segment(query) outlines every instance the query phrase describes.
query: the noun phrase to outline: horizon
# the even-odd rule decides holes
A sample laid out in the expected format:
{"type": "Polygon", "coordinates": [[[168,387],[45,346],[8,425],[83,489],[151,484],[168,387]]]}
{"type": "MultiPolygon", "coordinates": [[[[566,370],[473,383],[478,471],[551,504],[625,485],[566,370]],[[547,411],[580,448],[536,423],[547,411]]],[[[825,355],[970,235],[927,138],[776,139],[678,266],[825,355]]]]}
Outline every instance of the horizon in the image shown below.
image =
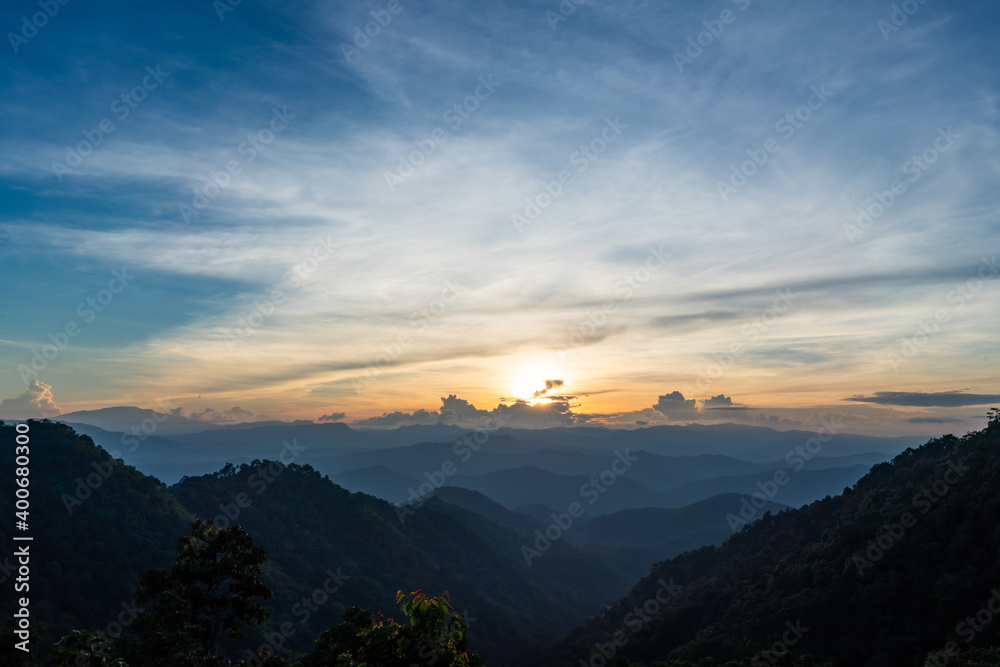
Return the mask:
{"type": "MultiPolygon", "coordinates": [[[[352,421],[345,419],[300,419],[286,420],[254,417],[251,421],[217,420],[218,414],[185,414],[182,407],[163,411],[164,406],[147,408],[123,405],[71,412],[44,418],[69,425],[83,425],[109,431],[153,434],[164,425],[196,428],[203,425],[205,431],[220,428],[320,425],[340,425],[356,431],[392,431],[414,427],[450,427],[467,431],[484,430],[488,432],[570,429],[626,430],[633,431],[646,430],[663,427],[731,427],[737,429],[760,429],[781,432],[798,432],[813,435],[814,429],[786,425],[748,424],[733,421],[697,421],[650,424],[597,424],[593,423],[542,425],[521,424],[510,412],[504,414],[501,410],[487,411],[470,419],[447,417],[434,413],[422,421],[408,421],[400,423],[393,419],[385,420],[374,418],[352,421]],[[145,413],[154,413],[152,417],[137,415],[135,421],[123,422],[123,411],[145,413]]],[[[948,429],[931,430],[921,433],[899,433],[868,434],[841,429],[835,421],[821,418],[820,433],[829,432],[835,435],[858,435],[876,438],[897,437],[905,439],[919,438],[936,439],[948,429]]],[[[0,421],[15,423],[41,418],[0,418],[0,421]]],[[[172,432],[168,430],[161,434],[169,439],[172,432]]],[[[986,421],[990,418],[988,414],[983,416],[986,421]]],[[[197,432],[186,430],[178,433],[197,432]]]]}
{"type": "Polygon", "coordinates": [[[520,428],[734,424],[814,431],[831,419],[851,434],[912,436],[978,429],[1000,400],[997,288],[997,183],[1000,9],[993,5],[918,4],[900,19],[885,1],[769,5],[751,0],[691,3],[510,2],[459,12],[449,3],[371,2],[363,5],[183,2],[166,6],[124,5],[109,14],[70,3],[29,31],[36,3],[5,6],[4,114],[0,225],[0,419],[38,418],[137,404],[217,424],[304,420],[363,428],[487,420],[503,412],[520,428]]]}

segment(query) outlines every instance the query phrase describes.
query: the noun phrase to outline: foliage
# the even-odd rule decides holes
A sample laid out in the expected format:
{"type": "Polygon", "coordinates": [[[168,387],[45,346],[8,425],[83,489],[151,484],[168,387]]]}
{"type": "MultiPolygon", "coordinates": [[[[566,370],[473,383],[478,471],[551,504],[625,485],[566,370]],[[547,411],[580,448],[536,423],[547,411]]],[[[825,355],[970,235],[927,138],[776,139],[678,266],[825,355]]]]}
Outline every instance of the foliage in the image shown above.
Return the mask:
{"type": "MultiPolygon", "coordinates": [[[[925,656],[954,642],[966,649],[965,636],[974,648],[1000,645],[1000,622],[994,620],[969,637],[969,626],[961,623],[985,607],[995,589],[1000,590],[1000,412],[992,409],[986,428],[960,437],[944,435],[877,466],[841,496],[829,497],[797,510],[783,511],[746,527],[720,547],[706,547],[660,563],[628,595],[551,649],[526,658],[525,665],[576,665],[592,656],[595,647],[624,629],[628,640],[616,655],[644,665],[667,660],[697,662],[709,657],[719,664],[750,659],[782,640],[788,622],[809,630],[783,649],[793,655],[811,653],[818,662],[867,667],[892,667],[924,664],[925,656]],[[672,578],[684,588],[670,604],[631,631],[625,620],[651,596],[659,580],[672,578]]],[[[946,664],[978,659],[964,653],[946,664]]]]}
{"type": "MultiPolygon", "coordinates": [[[[169,566],[176,536],[184,532],[193,517],[183,509],[162,483],[113,458],[88,437],[79,435],[69,426],[44,420],[29,420],[31,491],[30,503],[31,549],[40,556],[33,559],[30,587],[32,632],[44,652],[73,628],[97,627],[111,637],[120,636],[123,626],[132,619],[124,610],[133,608],[137,580],[148,568],[169,566]]],[[[13,468],[0,475],[0,516],[13,518],[15,497],[13,468]]],[[[12,466],[16,435],[14,424],[0,422],[0,451],[12,466]]],[[[0,584],[10,592],[12,556],[0,554],[0,584]]],[[[0,611],[7,619],[15,613],[16,594],[0,594],[0,611]]],[[[10,544],[13,521],[0,522],[0,542],[10,544]]]]}
{"type": "Polygon", "coordinates": [[[467,624],[464,616],[456,613],[445,594],[430,598],[418,590],[408,596],[399,591],[395,599],[410,622],[408,627],[384,618],[377,618],[368,610],[352,607],[344,613],[343,622],[324,631],[317,640],[314,649],[299,663],[299,667],[345,667],[351,665],[365,665],[384,667],[410,667],[414,665],[440,665],[444,667],[478,667],[481,663],[479,657],[467,650],[467,624]]]}
{"type": "Polygon", "coordinates": [[[217,653],[216,644],[222,634],[234,640],[246,639],[242,627],[262,622],[269,615],[264,605],[255,598],[270,598],[271,592],[260,578],[267,556],[264,549],[253,544],[251,537],[240,526],[230,526],[222,530],[216,529],[211,522],[196,520],[191,524],[191,533],[180,538],[176,551],[177,557],[169,571],[151,570],[139,580],[138,604],[148,605],[134,623],[135,640],[127,651],[132,662],[151,665],[176,665],[189,663],[192,658],[205,665],[217,653]]]}
{"type": "Polygon", "coordinates": [[[50,664],[54,667],[75,667],[82,664],[92,667],[129,667],[122,658],[113,656],[112,649],[105,638],[97,632],[92,630],[75,630],[61,639],[56,645],[50,657],[50,664]]]}
{"type": "Polygon", "coordinates": [[[950,655],[945,652],[937,652],[928,655],[927,659],[924,663],[925,667],[995,667],[1000,664],[1000,648],[994,648],[986,649],[980,648],[961,653],[956,656],[950,655]]]}

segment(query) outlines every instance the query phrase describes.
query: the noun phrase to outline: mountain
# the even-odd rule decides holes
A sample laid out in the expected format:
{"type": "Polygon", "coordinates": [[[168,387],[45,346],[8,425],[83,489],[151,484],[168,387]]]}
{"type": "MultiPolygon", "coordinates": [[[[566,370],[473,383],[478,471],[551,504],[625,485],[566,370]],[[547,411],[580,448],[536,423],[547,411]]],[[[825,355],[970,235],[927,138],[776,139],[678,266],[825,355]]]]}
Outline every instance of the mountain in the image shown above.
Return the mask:
{"type": "MultiPolygon", "coordinates": [[[[745,475],[729,476],[701,480],[669,489],[661,494],[662,507],[682,507],[719,494],[739,494],[745,496],[762,493],[769,499],[795,508],[829,495],[835,495],[859,480],[870,468],[865,465],[855,465],[844,468],[825,468],[817,470],[803,469],[797,472],[792,468],[782,468],[745,475]]],[[[737,504],[732,511],[739,509],[737,504]]]]}
{"type": "Polygon", "coordinates": [[[340,486],[353,492],[365,493],[398,504],[407,502],[409,489],[419,487],[421,481],[415,478],[402,475],[385,466],[379,465],[374,465],[363,468],[350,470],[331,475],[331,480],[340,486]]]}
{"type": "Polygon", "coordinates": [[[718,454],[760,463],[767,463],[783,460],[789,454],[813,441],[813,447],[820,446],[813,454],[827,456],[838,456],[874,452],[893,456],[908,447],[920,444],[926,437],[909,436],[893,437],[865,436],[839,432],[840,427],[835,423],[827,422],[820,432],[796,430],[779,431],[772,428],[734,424],[699,424],[654,426],[628,430],[607,429],[594,427],[567,427],[531,430],[500,428],[496,434],[582,449],[609,451],[625,447],[670,456],[718,454]]]}
{"type": "MultiPolygon", "coordinates": [[[[961,437],[943,436],[877,465],[845,494],[820,500],[800,509],[780,512],[745,528],[719,547],[706,547],[660,563],[622,599],[604,613],[573,632],[552,649],[523,656],[526,665],[574,665],[591,660],[592,652],[620,633],[608,653],[642,664],[671,659],[755,660],[755,664],[777,664],[778,653],[808,654],[837,666],[887,667],[949,664],[952,657],[971,648],[1000,646],[1000,623],[995,622],[1000,575],[1000,413],[994,412],[986,429],[961,437]]],[[[990,660],[968,664],[997,664],[990,660]]]]}
{"type": "Polygon", "coordinates": [[[553,510],[549,510],[539,518],[508,509],[478,492],[458,487],[445,486],[437,490],[435,497],[448,505],[462,509],[489,520],[504,528],[512,529],[520,535],[531,535],[535,529],[543,528],[551,521],[550,516],[553,510]]]}
{"type": "Polygon", "coordinates": [[[79,423],[98,427],[108,431],[126,433],[135,428],[148,434],[153,430],[161,435],[196,432],[219,428],[216,424],[189,418],[179,414],[167,413],[130,406],[119,406],[99,409],[79,411],[63,414],[54,419],[66,423],[79,423]]]}
{"type": "Polygon", "coordinates": [[[742,495],[750,499],[767,491],[764,499],[795,507],[838,492],[857,481],[868,470],[867,466],[857,465],[852,467],[794,471],[790,469],[766,470],[746,475],[717,477],[658,491],[630,478],[628,472],[605,478],[613,482],[609,485],[601,481],[600,472],[595,470],[590,477],[571,475],[558,475],[530,466],[498,471],[479,476],[455,475],[447,479],[447,484],[477,491],[509,508],[537,505],[563,510],[572,503],[579,502],[590,517],[627,509],[650,508],[679,508],[722,494],[738,494],[729,512],[739,512],[742,495]]]}
{"type": "MultiPolygon", "coordinates": [[[[28,531],[16,533],[31,536],[30,549],[33,554],[28,592],[32,603],[32,622],[44,646],[49,645],[70,628],[97,627],[105,630],[120,612],[127,619],[127,610],[133,607],[137,578],[151,567],[164,567],[171,562],[177,538],[187,531],[193,516],[185,511],[162,483],[109,456],[88,437],[79,435],[66,425],[44,421],[29,421],[25,454],[29,461],[28,531]]],[[[0,512],[9,519],[0,524],[0,538],[8,545],[14,545],[15,487],[13,469],[17,433],[13,424],[0,423],[0,449],[11,466],[0,478],[0,512]]],[[[11,547],[0,560],[0,581],[11,592],[16,569],[11,547]]],[[[10,619],[15,595],[3,595],[2,610],[10,619]]]]}
{"type": "MultiPolygon", "coordinates": [[[[422,478],[424,472],[439,469],[444,460],[453,460],[461,474],[476,476],[524,466],[529,466],[560,475],[584,475],[588,477],[607,468],[616,454],[566,447],[555,449],[548,443],[517,439],[507,435],[493,435],[474,451],[451,442],[432,443],[428,442],[407,446],[348,453],[326,463],[333,467],[331,474],[357,468],[380,466],[411,478],[422,478]]],[[[657,490],[696,480],[758,471],[767,466],[721,455],[667,456],[637,450],[634,454],[642,459],[642,465],[630,469],[629,476],[657,490]]]]}
{"type": "MultiPolygon", "coordinates": [[[[599,515],[582,522],[566,533],[566,540],[582,547],[588,552],[608,560],[640,577],[646,574],[653,563],[707,545],[720,545],[733,534],[733,529],[726,516],[733,512],[739,512],[741,497],[737,494],[722,494],[676,509],[650,508],[630,509],[599,515]]],[[[755,510],[762,516],[769,512],[776,513],[788,508],[779,504],[768,502],[755,510]]]]}
{"type": "Polygon", "coordinates": [[[588,515],[602,514],[626,508],[656,506],[661,502],[657,491],[627,477],[627,469],[623,464],[618,468],[625,471],[620,476],[611,470],[611,461],[605,460],[605,471],[594,470],[591,477],[571,475],[557,475],[531,466],[499,471],[476,477],[458,474],[447,479],[448,484],[477,491],[509,508],[532,504],[540,504],[563,511],[573,503],[581,504],[588,515]]]}
{"type": "MultiPolygon", "coordinates": [[[[237,466],[229,464],[214,474],[186,478],[170,487],[111,457],[91,440],[61,423],[29,421],[32,505],[29,513],[34,557],[31,582],[32,624],[46,646],[73,628],[115,628],[132,622],[137,579],[149,568],[169,565],[178,537],[187,533],[194,516],[214,520],[220,528],[238,522],[270,556],[263,577],[275,596],[266,602],[273,617],[249,636],[254,649],[270,637],[284,637],[274,651],[287,657],[303,654],[320,631],[336,621],[350,604],[387,611],[395,609],[396,590],[449,591],[456,608],[470,615],[474,646],[495,665],[503,665],[508,652],[536,641],[550,642],[627,591],[631,581],[621,571],[557,538],[539,557],[527,562],[522,553],[523,532],[505,527],[490,519],[437,498],[404,514],[387,502],[343,489],[308,466],[265,460],[237,466]],[[305,604],[333,580],[337,592],[322,595],[323,602],[305,604]]],[[[0,511],[14,517],[14,475],[0,475],[0,511]]],[[[13,461],[16,433],[13,425],[0,425],[0,445],[13,461]]],[[[495,515],[497,507],[481,497],[470,501],[468,492],[464,499],[495,515]]],[[[3,578],[13,577],[13,555],[0,562],[3,578]]],[[[12,521],[0,527],[0,536],[10,543],[12,521]]],[[[3,612],[13,614],[13,596],[4,596],[3,612]]]]}
{"type": "Polygon", "coordinates": [[[140,430],[139,434],[112,432],[99,427],[85,424],[67,423],[75,431],[90,438],[114,457],[123,459],[127,464],[166,483],[173,483],[185,476],[196,476],[217,470],[230,461],[237,463],[251,460],[234,452],[218,452],[211,448],[201,448],[181,453],[177,441],[156,435],[147,435],[140,430]]]}
{"type": "Polygon", "coordinates": [[[497,660],[504,648],[519,643],[551,640],[628,588],[624,575],[562,543],[530,566],[520,554],[518,535],[497,536],[488,519],[478,516],[459,521],[439,501],[401,514],[395,506],[365,494],[350,494],[308,466],[262,461],[251,465],[231,466],[215,474],[182,480],[170,489],[180,503],[196,516],[238,523],[268,552],[272,571],[267,581],[276,594],[270,605],[274,614],[265,631],[293,619],[289,610],[322,583],[330,569],[344,574],[348,580],[328,607],[315,614],[315,623],[303,627],[309,631],[289,640],[291,650],[304,650],[317,631],[337,619],[347,604],[374,609],[392,609],[396,590],[449,591],[456,608],[480,620],[471,630],[477,650],[497,660]]]}

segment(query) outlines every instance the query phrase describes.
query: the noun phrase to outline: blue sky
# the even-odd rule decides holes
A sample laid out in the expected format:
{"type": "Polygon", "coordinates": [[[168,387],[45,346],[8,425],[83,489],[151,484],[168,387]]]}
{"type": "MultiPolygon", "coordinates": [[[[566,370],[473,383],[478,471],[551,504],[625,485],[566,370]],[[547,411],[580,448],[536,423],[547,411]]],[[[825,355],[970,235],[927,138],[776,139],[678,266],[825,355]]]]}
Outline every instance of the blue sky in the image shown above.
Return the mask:
{"type": "Polygon", "coordinates": [[[516,399],[529,400],[533,424],[738,420],[807,427],[832,414],[862,432],[927,432],[975,426],[999,390],[995,262],[1000,225],[997,6],[991,3],[673,2],[330,3],[244,1],[236,6],[206,0],[165,4],[68,2],[47,18],[38,2],[7,2],[2,11],[0,219],[0,417],[167,401],[192,413],[240,407],[262,417],[309,419],[344,411],[349,422],[400,412],[384,423],[404,423],[453,394],[485,410],[516,399]],[[42,349],[73,323],[80,329],[62,349],[42,349]],[[533,396],[551,379],[564,380],[559,392],[533,396]],[[112,270],[135,278],[115,294],[112,270]],[[718,396],[743,410],[710,410],[718,396]]]}

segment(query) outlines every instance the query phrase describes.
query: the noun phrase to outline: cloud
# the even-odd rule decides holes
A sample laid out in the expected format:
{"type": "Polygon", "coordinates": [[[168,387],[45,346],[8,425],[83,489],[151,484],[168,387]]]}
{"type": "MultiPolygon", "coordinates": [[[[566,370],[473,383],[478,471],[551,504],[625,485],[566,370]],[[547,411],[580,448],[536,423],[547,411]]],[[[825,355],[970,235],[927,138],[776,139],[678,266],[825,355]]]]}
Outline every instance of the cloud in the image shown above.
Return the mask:
{"type": "Polygon", "coordinates": [[[419,424],[429,425],[437,422],[439,415],[435,412],[429,412],[423,409],[420,409],[412,413],[396,411],[379,416],[355,421],[353,424],[360,427],[386,427],[419,424]]]}
{"type": "Polygon", "coordinates": [[[455,394],[450,394],[449,396],[441,398],[442,406],[439,412],[439,422],[446,424],[456,424],[470,422],[479,422],[484,420],[489,417],[490,412],[486,410],[481,410],[477,408],[465,399],[458,398],[455,394]]]}
{"type": "Polygon", "coordinates": [[[215,410],[209,407],[207,407],[200,412],[192,412],[188,418],[195,421],[204,421],[209,422],[213,421],[217,418],[218,414],[215,410]]]}
{"type": "Polygon", "coordinates": [[[334,412],[329,414],[323,415],[318,418],[318,422],[339,422],[344,420],[346,413],[344,412],[334,412]]]}
{"type": "MultiPolygon", "coordinates": [[[[194,412],[189,415],[188,420],[211,423],[243,423],[251,421],[259,421],[267,417],[262,414],[255,419],[252,419],[256,414],[239,406],[235,406],[220,412],[208,406],[200,412],[194,412]]],[[[183,415],[181,409],[177,409],[170,412],[175,416],[183,419],[183,415]]]]}
{"type": "Polygon", "coordinates": [[[722,394],[703,400],[703,409],[731,409],[735,407],[735,409],[747,409],[743,407],[734,406],[732,398],[722,394]]]}
{"type": "Polygon", "coordinates": [[[659,396],[656,404],[652,407],[665,416],[672,420],[689,420],[697,418],[699,414],[695,399],[686,399],[680,391],[673,391],[671,393],[659,396]]]}
{"type": "Polygon", "coordinates": [[[574,425],[587,420],[587,416],[573,413],[570,401],[553,400],[543,403],[532,404],[519,399],[505,406],[499,406],[492,412],[503,426],[514,428],[545,428],[574,425]]]}
{"type": "Polygon", "coordinates": [[[936,424],[959,423],[964,423],[963,419],[952,417],[915,417],[906,419],[906,423],[921,424],[936,424]]]}
{"type": "Polygon", "coordinates": [[[27,389],[19,397],[4,399],[0,404],[0,416],[9,419],[21,419],[56,416],[63,411],[55,404],[51,390],[51,386],[33,379],[27,389]]]}
{"type": "Polygon", "coordinates": [[[545,389],[534,391],[534,398],[538,398],[545,395],[554,388],[560,387],[564,385],[564,381],[561,379],[546,379],[545,382],[545,389]]]}
{"type": "Polygon", "coordinates": [[[254,414],[252,411],[246,410],[238,406],[236,406],[223,412],[223,416],[234,421],[248,421],[252,418],[254,414]]]}
{"type": "Polygon", "coordinates": [[[777,415],[766,415],[762,413],[758,413],[754,415],[749,415],[749,419],[740,419],[740,421],[754,425],[772,428],[793,428],[802,426],[803,422],[789,418],[782,418],[777,415]]]}
{"type": "Polygon", "coordinates": [[[456,425],[466,428],[476,428],[488,423],[499,423],[502,427],[519,428],[545,428],[585,423],[593,416],[576,414],[568,397],[552,396],[548,402],[533,404],[521,399],[515,399],[509,404],[500,403],[493,410],[479,409],[468,401],[452,394],[442,398],[442,405],[439,411],[418,410],[414,412],[395,411],[353,422],[353,426],[379,428],[418,424],[443,424],[456,425]]]}
{"type": "Polygon", "coordinates": [[[858,395],[845,399],[849,401],[887,405],[927,407],[956,407],[977,405],[1000,404],[1000,394],[974,394],[955,391],[945,392],[877,392],[872,396],[864,396],[858,395]]]}

